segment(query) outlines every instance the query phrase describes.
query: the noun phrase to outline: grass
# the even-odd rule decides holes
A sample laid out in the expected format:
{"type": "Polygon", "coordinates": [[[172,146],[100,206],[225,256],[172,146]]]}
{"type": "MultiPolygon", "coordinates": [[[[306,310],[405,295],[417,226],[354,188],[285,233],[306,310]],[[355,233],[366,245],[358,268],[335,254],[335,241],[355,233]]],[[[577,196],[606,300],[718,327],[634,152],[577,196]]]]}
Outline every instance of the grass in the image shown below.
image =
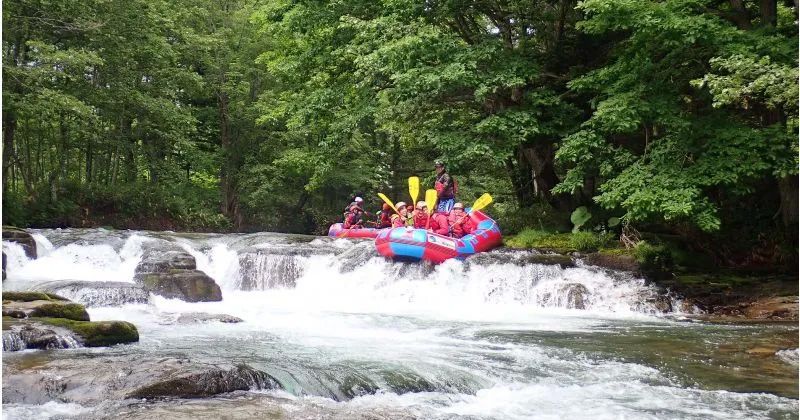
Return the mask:
{"type": "Polygon", "coordinates": [[[613,242],[613,235],[588,232],[567,233],[553,232],[544,230],[532,229],[524,229],[517,234],[505,240],[505,245],[512,248],[525,249],[531,248],[547,250],[559,253],[568,253],[577,251],[582,252],[592,252],[611,247],[613,242]]]}

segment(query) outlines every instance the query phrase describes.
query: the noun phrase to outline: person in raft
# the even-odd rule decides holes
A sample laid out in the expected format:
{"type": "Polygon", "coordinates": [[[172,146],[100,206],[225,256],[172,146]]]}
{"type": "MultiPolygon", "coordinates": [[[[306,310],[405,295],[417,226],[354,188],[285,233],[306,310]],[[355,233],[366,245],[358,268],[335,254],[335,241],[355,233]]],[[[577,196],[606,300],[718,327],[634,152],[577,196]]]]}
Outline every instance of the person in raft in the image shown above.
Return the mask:
{"type": "Polygon", "coordinates": [[[407,226],[407,220],[409,220],[408,213],[408,208],[406,203],[401,201],[396,204],[398,214],[391,215],[391,227],[394,228],[399,227],[403,227],[407,226]]]}
{"type": "Polygon", "coordinates": [[[463,203],[458,202],[454,204],[453,209],[448,218],[449,230],[449,235],[455,238],[460,238],[473,232],[476,229],[471,220],[465,212],[463,203]]]}
{"type": "Polygon", "coordinates": [[[437,160],[435,163],[436,178],[434,188],[437,192],[437,201],[436,212],[448,214],[453,208],[455,201],[455,195],[457,192],[457,184],[454,178],[448,174],[442,161],[437,160]]]}
{"type": "Polygon", "coordinates": [[[363,228],[363,215],[364,211],[357,202],[353,202],[350,206],[348,211],[345,215],[343,225],[343,229],[356,229],[363,228]]]}
{"type": "Polygon", "coordinates": [[[384,203],[380,212],[378,212],[378,217],[377,228],[380,229],[390,227],[393,225],[391,218],[393,217],[392,212],[392,208],[386,203],[384,203]]]}
{"type": "Polygon", "coordinates": [[[423,229],[442,235],[448,235],[449,227],[447,223],[447,215],[440,213],[435,213],[431,216],[428,215],[427,208],[427,204],[424,200],[417,203],[417,209],[416,214],[414,217],[414,228],[423,229]]]}

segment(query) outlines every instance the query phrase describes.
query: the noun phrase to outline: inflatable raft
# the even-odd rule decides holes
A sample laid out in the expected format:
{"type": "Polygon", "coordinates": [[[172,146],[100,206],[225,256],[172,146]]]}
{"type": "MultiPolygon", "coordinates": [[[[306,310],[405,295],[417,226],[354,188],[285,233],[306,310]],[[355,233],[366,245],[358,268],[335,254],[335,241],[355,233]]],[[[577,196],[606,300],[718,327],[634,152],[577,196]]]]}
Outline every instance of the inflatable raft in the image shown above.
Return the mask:
{"type": "Polygon", "coordinates": [[[379,233],[388,229],[365,228],[353,229],[344,229],[341,223],[337,223],[330,226],[328,234],[329,237],[348,238],[376,238],[379,233]]]}
{"type": "Polygon", "coordinates": [[[474,232],[459,239],[444,236],[423,230],[404,227],[380,230],[375,242],[377,250],[380,254],[393,259],[403,261],[413,261],[426,260],[435,263],[440,263],[451,258],[457,258],[462,259],[479,252],[487,251],[501,244],[502,238],[499,228],[496,222],[480,211],[468,213],[470,218],[476,228],[474,232]]]}

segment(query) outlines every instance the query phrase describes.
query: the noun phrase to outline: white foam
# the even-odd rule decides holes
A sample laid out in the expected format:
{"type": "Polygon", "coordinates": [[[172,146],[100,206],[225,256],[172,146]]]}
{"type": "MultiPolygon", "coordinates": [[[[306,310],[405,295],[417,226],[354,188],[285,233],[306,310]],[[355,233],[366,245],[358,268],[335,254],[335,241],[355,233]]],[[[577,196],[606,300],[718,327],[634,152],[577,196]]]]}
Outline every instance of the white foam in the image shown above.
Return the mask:
{"type": "Polygon", "coordinates": [[[112,281],[133,282],[134,271],[142,255],[142,244],[149,239],[135,234],[128,238],[118,253],[111,245],[103,244],[88,245],[78,243],[74,243],[52,249],[41,257],[33,260],[19,258],[16,254],[14,263],[9,265],[7,272],[9,279],[25,281],[74,280],[97,281],[112,281]]]}
{"type": "Polygon", "coordinates": [[[2,413],[4,419],[11,420],[19,419],[23,420],[34,419],[51,419],[74,418],[82,417],[91,411],[90,409],[74,403],[63,403],[51,401],[41,405],[17,404],[3,404],[2,413]]]}

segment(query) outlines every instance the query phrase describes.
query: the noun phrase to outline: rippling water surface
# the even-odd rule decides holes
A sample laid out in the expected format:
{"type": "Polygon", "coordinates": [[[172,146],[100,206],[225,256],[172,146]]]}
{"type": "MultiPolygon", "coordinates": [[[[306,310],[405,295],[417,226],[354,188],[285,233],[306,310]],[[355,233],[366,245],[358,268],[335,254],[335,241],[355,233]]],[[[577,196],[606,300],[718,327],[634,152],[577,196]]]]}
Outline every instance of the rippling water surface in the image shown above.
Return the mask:
{"type": "Polygon", "coordinates": [[[85,405],[56,401],[43,404],[4,404],[5,418],[198,418],[470,418],[485,419],[570,418],[797,418],[797,326],[777,324],[717,325],[691,321],[679,313],[660,314],[658,302],[668,299],[642,281],[627,275],[579,266],[570,268],[526,263],[526,253],[498,251],[465,262],[451,261],[437,267],[387,262],[376,255],[370,242],[275,234],[209,235],[93,230],[48,230],[36,232],[41,258],[29,262],[15,244],[3,243],[9,258],[9,288],[26,288],[43,281],[74,280],[132,282],[135,268],[147,247],[178,247],[194,256],[199,267],[217,281],[223,289],[223,302],[189,303],[152,296],[148,303],[89,307],[92,320],[127,320],[139,326],[140,343],[103,349],[77,349],[43,352],[4,353],[4,366],[20,366],[54,359],[121,358],[131,361],[181,356],[195,362],[246,363],[277,378],[284,390],[240,392],[200,400],[136,401],[107,401],[85,405]],[[223,313],[243,318],[243,324],[176,324],[170,321],[183,312],[223,313]],[[747,350],[777,343],[786,347],[775,355],[755,356],[747,350]]]}

